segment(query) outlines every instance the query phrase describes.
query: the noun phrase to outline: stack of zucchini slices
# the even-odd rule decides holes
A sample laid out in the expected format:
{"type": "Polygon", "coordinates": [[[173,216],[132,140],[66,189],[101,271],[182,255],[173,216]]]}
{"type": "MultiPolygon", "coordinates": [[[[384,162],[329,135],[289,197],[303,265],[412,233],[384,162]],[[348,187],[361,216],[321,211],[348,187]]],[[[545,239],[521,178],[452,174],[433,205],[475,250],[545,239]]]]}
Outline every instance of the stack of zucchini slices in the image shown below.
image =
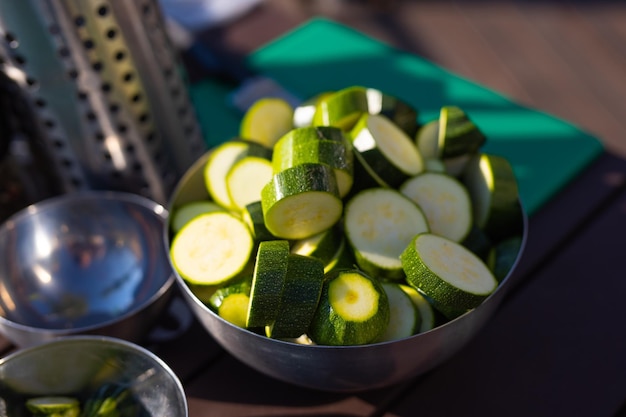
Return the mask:
{"type": "Polygon", "coordinates": [[[294,109],[276,97],[258,100],[243,117],[240,134],[213,149],[204,168],[204,183],[211,199],[177,206],[170,215],[172,239],[170,254],[174,266],[200,300],[226,321],[272,338],[323,345],[358,345],[395,340],[422,333],[478,307],[507,276],[521,250],[523,218],[514,171],[506,158],[481,151],[487,137],[459,106],[443,106],[438,117],[420,125],[417,110],[400,99],[373,88],[354,86],[337,91],[321,93],[294,109]]]}

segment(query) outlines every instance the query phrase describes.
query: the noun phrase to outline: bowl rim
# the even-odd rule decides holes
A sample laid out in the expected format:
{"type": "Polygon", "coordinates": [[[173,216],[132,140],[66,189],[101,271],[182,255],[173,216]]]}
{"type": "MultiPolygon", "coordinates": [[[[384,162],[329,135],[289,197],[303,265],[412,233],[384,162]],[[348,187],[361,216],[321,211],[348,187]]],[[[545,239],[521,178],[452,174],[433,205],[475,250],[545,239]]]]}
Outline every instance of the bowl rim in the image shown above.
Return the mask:
{"type": "MultiPolygon", "coordinates": [[[[166,219],[163,230],[163,243],[179,289],[190,297],[196,307],[209,314],[213,318],[238,331],[243,332],[256,338],[262,338],[266,343],[287,344],[293,346],[298,346],[304,349],[323,349],[328,350],[365,349],[399,343],[426,337],[434,333],[445,332],[445,328],[455,326],[466,317],[498,297],[496,311],[500,306],[502,299],[510,289],[507,285],[523,257],[528,240],[529,224],[528,214],[522,200],[518,197],[518,203],[521,211],[522,223],[522,237],[519,251],[515,260],[508,273],[498,284],[495,290],[476,307],[427,331],[414,334],[405,338],[359,345],[336,346],[332,345],[302,344],[280,339],[274,339],[235,325],[222,318],[201,301],[182,277],[176,271],[170,256],[171,234],[170,224],[171,216],[166,219]]],[[[208,150],[193,163],[179,180],[169,198],[167,204],[168,213],[172,213],[176,207],[186,201],[181,202],[177,201],[181,190],[200,175],[199,171],[208,160],[214,148],[208,150]]],[[[210,334],[211,330],[205,329],[210,334]]]]}
{"type": "Polygon", "coordinates": [[[160,357],[156,354],[148,349],[138,344],[123,339],[110,336],[96,335],[71,335],[57,338],[53,340],[43,342],[33,345],[27,347],[19,348],[5,356],[0,358],[0,368],[10,362],[23,356],[33,354],[38,351],[42,351],[52,346],[63,344],[78,344],[88,342],[99,344],[105,344],[133,352],[147,358],[154,364],[161,368],[169,378],[175,386],[177,391],[180,395],[185,412],[186,417],[188,414],[188,405],[187,396],[181,380],[171,367],[160,357]]]}
{"type": "MultiPolygon", "coordinates": [[[[168,223],[168,210],[162,205],[146,197],[128,192],[107,190],[80,190],[74,192],[51,197],[29,205],[12,215],[0,224],[0,236],[5,231],[11,229],[15,223],[33,214],[40,213],[59,206],[69,201],[81,200],[86,201],[108,200],[129,203],[146,209],[160,219],[162,226],[168,223]]],[[[156,302],[174,286],[176,281],[175,273],[168,261],[167,265],[170,269],[170,274],[160,287],[158,291],[141,303],[135,304],[122,314],[106,320],[86,326],[81,326],[65,328],[51,328],[34,326],[16,322],[0,314],[0,324],[23,332],[34,333],[49,336],[55,339],[92,332],[123,321],[136,314],[145,310],[156,302]]]]}

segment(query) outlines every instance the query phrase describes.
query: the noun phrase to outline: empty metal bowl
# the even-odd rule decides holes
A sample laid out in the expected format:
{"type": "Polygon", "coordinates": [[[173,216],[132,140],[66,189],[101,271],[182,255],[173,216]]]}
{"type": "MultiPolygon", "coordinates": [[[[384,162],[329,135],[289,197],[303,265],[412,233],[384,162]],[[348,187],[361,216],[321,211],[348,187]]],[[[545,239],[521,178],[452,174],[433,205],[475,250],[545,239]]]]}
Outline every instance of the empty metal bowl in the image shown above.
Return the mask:
{"type": "Polygon", "coordinates": [[[120,404],[141,411],[132,415],[158,417],[187,417],[188,413],[186,397],[181,383],[172,370],[159,358],[151,352],[133,343],[120,339],[103,336],[86,335],[62,337],[42,344],[21,349],[0,360],[0,416],[26,416],[25,402],[31,398],[46,396],[66,396],[76,398],[81,407],[85,407],[89,398],[94,398],[101,393],[111,392],[115,388],[129,391],[120,404]]]}
{"type": "Polygon", "coordinates": [[[100,191],[87,191],[63,195],[42,201],[26,208],[11,217],[0,226],[0,332],[17,345],[22,347],[64,336],[79,334],[96,334],[118,337],[137,343],[143,339],[163,310],[177,285],[162,242],[162,230],[168,213],[162,206],[146,198],[129,193],[100,191]]]}
{"type": "MultiPolygon", "coordinates": [[[[338,346],[304,345],[269,338],[236,326],[224,320],[207,307],[186,283],[180,275],[176,274],[183,296],[200,322],[225,350],[247,365],[267,375],[292,384],[325,391],[344,392],[354,392],[386,387],[425,373],[442,364],[465,346],[478,332],[494,314],[510,287],[510,277],[523,251],[527,236],[527,219],[524,213],[522,247],[510,272],[502,281],[497,290],[477,308],[432,330],[400,340],[357,346],[338,346]]],[[[168,205],[170,214],[183,203],[209,198],[203,182],[203,167],[210,154],[210,150],[192,166],[179,182],[168,205]]],[[[168,248],[170,243],[169,227],[165,227],[165,241],[168,248]]]]}

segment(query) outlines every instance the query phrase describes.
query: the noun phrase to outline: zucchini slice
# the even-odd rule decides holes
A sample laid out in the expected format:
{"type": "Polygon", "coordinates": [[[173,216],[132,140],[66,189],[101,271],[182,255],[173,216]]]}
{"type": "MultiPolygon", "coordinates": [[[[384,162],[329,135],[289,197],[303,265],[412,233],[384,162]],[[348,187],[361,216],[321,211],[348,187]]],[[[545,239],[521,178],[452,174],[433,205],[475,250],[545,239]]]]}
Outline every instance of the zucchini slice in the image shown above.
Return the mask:
{"type": "Polygon", "coordinates": [[[241,294],[250,295],[252,278],[251,276],[247,276],[239,280],[217,288],[214,291],[210,296],[207,301],[208,306],[216,312],[217,312],[226,298],[234,294],[241,294]]]}
{"type": "Polygon", "coordinates": [[[254,156],[245,156],[233,164],[226,177],[226,185],[232,208],[241,211],[249,204],[256,201],[260,201],[262,188],[271,180],[273,173],[271,160],[265,158],[254,156]]]}
{"type": "Polygon", "coordinates": [[[277,316],[273,323],[266,327],[266,336],[273,338],[298,338],[306,333],[315,313],[320,298],[324,280],[324,266],[320,260],[302,255],[291,254],[288,258],[288,264],[284,287],[277,316]]]}
{"type": "Polygon", "coordinates": [[[438,135],[438,140],[439,158],[444,159],[466,154],[472,154],[478,151],[487,139],[477,126],[472,122],[464,111],[457,106],[445,106],[440,109],[438,135]]]}
{"type": "Polygon", "coordinates": [[[294,108],[293,121],[293,127],[296,128],[312,126],[315,112],[318,104],[321,99],[328,97],[334,92],[330,91],[326,91],[318,94],[304,101],[294,108]]]}
{"type": "Polygon", "coordinates": [[[35,416],[70,417],[78,417],[80,413],[80,404],[78,398],[63,396],[43,396],[39,397],[29,398],[25,404],[27,409],[35,416]]]}
{"type": "Polygon", "coordinates": [[[352,186],[354,173],[353,164],[353,155],[350,142],[341,129],[328,126],[319,126],[294,129],[282,137],[274,146],[272,161],[274,172],[276,173],[303,163],[321,163],[329,165],[334,170],[339,190],[340,197],[346,196],[352,186]]]}
{"type": "Polygon", "coordinates": [[[399,256],[417,233],[429,232],[428,221],[420,208],[412,201],[397,190],[386,188],[372,188],[358,193],[346,203],[344,219],[344,225],[346,236],[354,251],[357,265],[364,271],[375,278],[401,279],[404,275],[399,256]]]}
{"type": "Polygon", "coordinates": [[[491,154],[481,153],[469,161],[462,180],[469,191],[473,207],[474,222],[489,236],[494,243],[511,236],[520,235],[523,223],[517,181],[510,162],[503,157],[491,154]]]}
{"type": "Polygon", "coordinates": [[[180,231],[184,225],[197,216],[201,214],[217,211],[224,211],[225,209],[217,203],[207,200],[203,200],[201,201],[195,201],[187,203],[178,207],[173,210],[170,225],[171,229],[174,234],[180,231]]]}
{"type": "Polygon", "coordinates": [[[309,328],[308,336],[317,344],[324,345],[358,345],[376,342],[388,327],[390,311],[388,297],[380,282],[359,270],[350,269],[340,270],[327,274],[318,306],[314,317],[309,328]]]}
{"type": "Polygon", "coordinates": [[[337,224],[322,232],[307,238],[295,241],[291,246],[291,253],[310,257],[318,259],[325,265],[330,264],[335,258],[343,242],[344,237],[343,232],[339,224],[337,224]]]}
{"type": "Polygon", "coordinates": [[[472,204],[467,189],[461,182],[446,174],[428,172],[424,172],[407,180],[400,186],[399,191],[417,204],[422,210],[428,221],[429,228],[431,232],[458,242],[462,241],[469,233],[473,223],[472,204]]]}
{"type": "Polygon", "coordinates": [[[390,312],[389,323],[385,331],[379,339],[380,342],[396,340],[409,337],[418,332],[421,321],[419,311],[409,295],[401,288],[399,284],[390,282],[383,282],[382,285],[386,293],[389,302],[390,312]]]}
{"type": "Polygon", "coordinates": [[[250,328],[257,327],[262,328],[273,323],[279,311],[279,307],[284,289],[288,266],[288,258],[290,253],[289,242],[285,240],[261,241],[258,247],[250,294],[250,300],[247,319],[246,320],[246,327],[250,328]]]}
{"type": "Polygon", "coordinates": [[[274,174],[271,180],[263,189],[261,193],[263,210],[266,228],[274,235],[281,238],[295,240],[309,237],[328,229],[338,222],[341,217],[343,209],[343,203],[339,196],[337,184],[333,170],[328,165],[307,163],[295,166],[274,174]]]}
{"type": "Polygon", "coordinates": [[[439,118],[428,122],[421,126],[417,132],[415,138],[415,142],[423,158],[428,159],[436,159],[440,160],[439,143],[438,144],[439,132],[439,118]]]}
{"type": "Polygon", "coordinates": [[[395,96],[386,93],[380,90],[372,88],[367,88],[366,93],[368,104],[368,112],[371,114],[380,114],[386,117],[406,133],[409,137],[414,137],[419,127],[418,120],[418,113],[417,109],[395,96]]]}
{"type": "Polygon", "coordinates": [[[226,182],[226,178],[228,173],[234,164],[240,159],[247,155],[254,156],[259,156],[264,158],[271,159],[271,149],[257,143],[241,139],[232,139],[217,146],[212,152],[208,159],[204,168],[204,180],[209,194],[213,200],[225,208],[232,209],[233,205],[231,200],[226,182]]]}
{"type": "Polygon", "coordinates": [[[337,127],[345,131],[349,131],[354,125],[361,115],[368,112],[367,88],[359,86],[352,86],[334,92],[319,99],[315,111],[312,124],[316,126],[332,126],[337,127]]]}
{"type": "Polygon", "coordinates": [[[411,286],[403,284],[399,284],[399,286],[409,297],[418,310],[420,318],[420,324],[417,333],[422,333],[430,330],[436,327],[437,323],[436,317],[436,313],[430,303],[421,293],[411,286]]]}
{"type": "Polygon", "coordinates": [[[485,263],[473,253],[463,246],[446,238],[430,233],[423,233],[416,236],[400,256],[407,280],[410,285],[424,293],[433,302],[435,307],[449,318],[461,312],[472,309],[480,305],[484,299],[494,291],[498,284],[492,273],[485,263]]]}
{"type": "Polygon", "coordinates": [[[421,173],[424,169],[424,161],[415,144],[409,136],[385,116],[379,115],[363,114],[350,132],[356,161],[364,165],[366,171],[372,172],[385,184],[391,187],[396,187],[409,177],[421,173]]]}
{"type": "Polygon", "coordinates": [[[185,280],[193,284],[216,285],[224,283],[235,277],[244,270],[250,259],[253,243],[253,239],[249,229],[243,221],[228,212],[213,212],[199,215],[185,225],[173,238],[170,249],[170,254],[174,267],[185,280]]]}
{"type": "Polygon", "coordinates": [[[283,99],[276,97],[265,97],[257,100],[245,113],[240,124],[240,137],[257,142],[271,149],[278,139],[291,130],[293,126],[294,110],[290,104],[283,99]]]}
{"type": "Polygon", "coordinates": [[[251,231],[255,241],[258,242],[278,239],[266,227],[264,219],[261,200],[247,204],[241,214],[242,220],[247,224],[251,231]]]}

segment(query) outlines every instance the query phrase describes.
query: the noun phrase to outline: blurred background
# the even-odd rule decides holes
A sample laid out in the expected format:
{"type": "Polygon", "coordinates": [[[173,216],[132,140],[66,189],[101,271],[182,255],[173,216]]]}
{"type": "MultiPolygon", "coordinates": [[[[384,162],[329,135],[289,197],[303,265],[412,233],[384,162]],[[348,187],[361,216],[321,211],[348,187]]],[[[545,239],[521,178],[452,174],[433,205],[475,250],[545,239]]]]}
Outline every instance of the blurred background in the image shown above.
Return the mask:
{"type": "Polygon", "coordinates": [[[609,150],[626,158],[626,107],[623,102],[626,94],[626,1],[585,1],[563,0],[547,1],[513,0],[495,1],[479,0],[238,0],[161,0],[166,12],[194,31],[202,42],[241,57],[315,16],[323,16],[352,27],[372,37],[425,58],[461,76],[495,90],[524,105],[541,110],[568,121],[599,138],[609,150]],[[189,10],[195,7],[202,12],[190,15],[189,10]]]}

